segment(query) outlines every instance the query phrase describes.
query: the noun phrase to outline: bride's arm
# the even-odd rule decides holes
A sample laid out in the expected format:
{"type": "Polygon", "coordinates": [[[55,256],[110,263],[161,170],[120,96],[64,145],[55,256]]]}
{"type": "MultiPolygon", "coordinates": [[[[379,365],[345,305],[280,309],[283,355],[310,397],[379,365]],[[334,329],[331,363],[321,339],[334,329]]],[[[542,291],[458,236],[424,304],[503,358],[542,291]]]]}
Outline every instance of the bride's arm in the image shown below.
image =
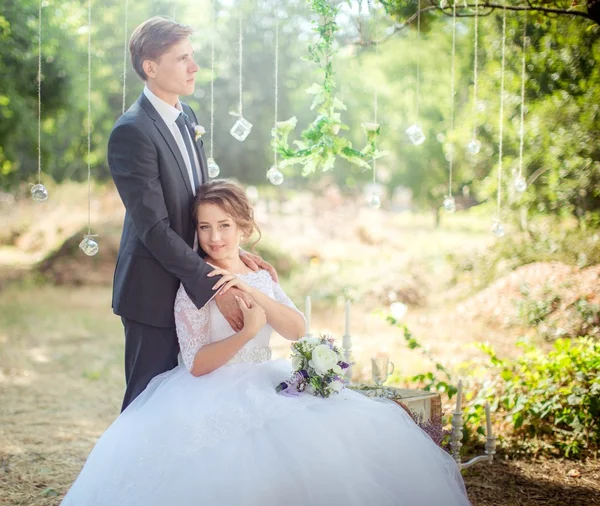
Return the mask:
{"type": "Polygon", "coordinates": [[[208,277],[222,275],[220,279],[212,288],[222,294],[235,287],[248,294],[264,309],[269,325],[281,335],[288,340],[297,341],[306,333],[306,321],[303,314],[299,312],[293,303],[285,293],[279,284],[271,279],[272,287],[274,296],[273,298],[263,292],[258,288],[250,285],[234,274],[232,274],[225,270],[217,268],[208,277]]]}
{"type": "Polygon", "coordinates": [[[273,282],[275,299],[274,299],[255,288],[250,287],[249,294],[265,311],[268,323],[275,331],[285,338],[292,341],[296,341],[302,337],[306,331],[306,322],[304,316],[298,311],[277,282],[273,282]]]}
{"type": "Polygon", "coordinates": [[[225,339],[214,343],[210,343],[210,314],[209,307],[212,302],[198,310],[185,291],[181,288],[177,295],[175,305],[175,317],[176,329],[182,355],[183,361],[189,371],[195,376],[201,376],[209,373],[219,368],[228,362],[248,341],[252,339],[264,324],[264,313],[262,324],[260,318],[260,314],[256,314],[257,310],[263,311],[258,306],[251,309],[246,306],[242,299],[238,300],[244,316],[244,328],[240,331],[225,339]]]}

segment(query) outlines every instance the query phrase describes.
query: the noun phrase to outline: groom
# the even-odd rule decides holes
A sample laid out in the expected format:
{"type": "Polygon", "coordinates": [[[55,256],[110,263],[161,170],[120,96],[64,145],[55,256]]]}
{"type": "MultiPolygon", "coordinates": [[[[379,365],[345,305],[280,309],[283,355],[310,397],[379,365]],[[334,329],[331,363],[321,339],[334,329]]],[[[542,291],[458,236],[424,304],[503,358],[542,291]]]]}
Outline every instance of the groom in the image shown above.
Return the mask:
{"type": "MultiPolygon", "coordinates": [[[[127,387],[122,407],[122,411],[142,392],[153,377],[176,366],[179,349],[174,320],[174,303],[179,284],[183,284],[191,300],[200,308],[209,302],[215,294],[213,287],[219,278],[206,276],[212,269],[202,258],[191,217],[191,205],[198,186],[208,180],[206,156],[201,141],[196,142],[193,123],[197,123],[196,115],[189,106],[179,101],[179,96],[193,94],[195,86],[195,75],[198,70],[190,38],[192,28],[161,17],[153,17],[137,27],[131,37],[129,45],[133,67],[146,86],[139,98],[115,124],[108,143],[108,161],[111,173],[126,210],[124,223],[114,278],[112,307],[115,313],[121,316],[125,332],[125,371],[127,387]]],[[[225,295],[216,297],[216,304],[234,330],[240,330],[243,324],[242,313],[230,289],[225,295]]],[[[258,257],[242,252],[241,257],[249,267],[255,270],[259,267],[267,269],[276,277],[274,270],[258,257]]]]}

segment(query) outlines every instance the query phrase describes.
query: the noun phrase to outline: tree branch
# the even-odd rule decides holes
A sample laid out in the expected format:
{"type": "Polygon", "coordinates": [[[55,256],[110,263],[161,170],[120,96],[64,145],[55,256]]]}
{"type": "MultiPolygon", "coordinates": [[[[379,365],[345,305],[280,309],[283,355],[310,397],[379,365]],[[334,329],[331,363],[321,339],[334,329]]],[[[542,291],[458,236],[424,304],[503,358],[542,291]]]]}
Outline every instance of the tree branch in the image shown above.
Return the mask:
{"type": "MultiPolygon", "coordinates": [[[[531,0],[527,0],[527,5],[518,6],[501,4],[491,1],[482,1],[478,3],[479,9],[479,16],[487,16],[496,10],[500,10],[504,8],[508,11],[521,12],[539,12],[548,15],[565,15],[579,17],[596,22],[588,13],[580,10],[571,10],[548,7],[536,6],[532,4],[531,0]]],[[[389,28],[385,36],[377,40],[360,40],[356,42],[357,45],[366,46],[371,46],[383,43],[397,33],[401,31],[417,19],[418,15],[433,11],[438,11],[450,17],[453,15],[453,9],[451,4],[443,8],[439,6],[435,0],[430,0],[431,5],[426,6],[417,11],[401,23],[397,22],[389,28]]],[[[457,6],[456,13],[457,17],[473,17],[476,3],[465,3],[457,6]]],[[[391,1],[379,0],[389,14],[394,9],[391,1]]]]}

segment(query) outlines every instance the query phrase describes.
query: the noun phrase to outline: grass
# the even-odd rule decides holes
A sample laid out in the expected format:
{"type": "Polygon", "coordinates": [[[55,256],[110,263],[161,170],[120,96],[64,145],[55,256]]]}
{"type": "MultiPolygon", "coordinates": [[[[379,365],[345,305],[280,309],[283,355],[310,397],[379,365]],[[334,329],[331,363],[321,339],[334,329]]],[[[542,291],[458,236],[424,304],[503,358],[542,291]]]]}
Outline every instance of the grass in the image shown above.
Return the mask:
{"type": "MultiPolygon", "coordinates": [[[[469,291],[471,285],[454,277],[455,266],[446,260],[450,257],[461,258],[485,251],[492,243],[488,218],[462,213],[443,220],[441,229],[434,229],[432,216],[378,212],[347,206],[326,215],[315,206],[305,205],[298,211],[289,201],[276,217],[257,205],[257,215],[266,240],[260,253],[281,260],[280,271],[290,273],[283,286],[300,308],[307,293],[313,296],[313,328],[342,336],[345,296],[353,300],[351,324],[356,381],[369,381],[371,356],[378,351],[387,351],[396,365],[395,381],[402,384],[408,376],[430,370],[432,364],[420,354],[408,350],[400,331],[391,327],[374,312],[397,299],[410,305],[405,321],[416,338],[453,372],[459,371],[465,362],[481,355],[471,342],[490,342],[503,357],[513,354],[518,332],[457,312],[455,300],[469,291]]],[[[123,392],[123,334],[121,322],[110,310],[112,256],[97,257],[110,267],[94,265],[95,285],[59,286],[22,280],[0,283],[0,475],[0,504],[56,506],[78,473],[95,441],[118,414],[123,392]]],[[[477,467],[466,474],[466,482],[474,505],[542,504],[556,506],[568,499],[570,506],[598,504],[592,495],[599,492],[600,473],[597,462],[577,463],[580,478],[565,476],[575,464],[558,461],[506,461],[501,458],[491,466],[477,467]]],[[[110,209],[115,217],[100,231],[102,252],[106,255],[122,215],[114,210],[114,196],[108,195],[101,208],[110,209]]],[[[86,258],[63,261],[62,270],[91,270],[86,258]]],[[[12,254],[32,243],[19,244],[19,238],[36,234],[33,226],[10,243],[12,254]]],[[[274,356],[285,356],[288,352],[287,343],[274,337],[274,356]]],[[[61,208],[59,215],[86,216],[75,209],[61,208]]],[[[28,250],[26,258],[39,257],[38,252],[28,250]]],[[[85,274],[68,279],[87,279],[85,274]]],[[[82,225],[73,221],[73,230],[82,225]]],[[[27,217],[35,215],[26,208],[27,217]]]]}

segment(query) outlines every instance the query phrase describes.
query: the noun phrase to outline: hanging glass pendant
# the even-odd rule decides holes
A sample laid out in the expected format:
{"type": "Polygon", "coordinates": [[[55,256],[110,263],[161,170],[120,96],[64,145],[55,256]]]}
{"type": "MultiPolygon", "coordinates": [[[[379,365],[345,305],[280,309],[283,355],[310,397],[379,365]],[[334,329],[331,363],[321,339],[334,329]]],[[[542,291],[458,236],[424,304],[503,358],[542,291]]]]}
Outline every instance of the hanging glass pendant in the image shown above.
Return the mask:
{"type": "Polygon", "coordinates": [[[208,169],[208,176],[211,178],[216,178],[220,173],[220,169],[214,158],[211,157],[207,159],[208,169]]]}
{"type": "Polygon", "coordinates": [[[421,128],[418,124],[414,124],[406,129],[406,134],[408,135],[410,142],[414,145],[419,145],[423,143],[426,139],[426,138],[421,128]]]}
{"type": "Polygon", "coordinates": [[[474,138],[467,144],[467,148],[468,152],[472,155],[475,155],[479,153],[481,149],[481,143],[478,139],[474,138]]]}
{"type": "Polygon", "coordinates": [[[368,207],[372,209],[379,209],[381,206],[381,200],[378,194],[372,193],[367,202],[368,207]]]}
{"type": "Polygon", "coordinates": [[[273,185],[278,186],[282,184],[284,180],[284,176],[280,170],[275,166],[272,166],[267,172],[267,177],[268,179],[273,185]]]}
{"type": "Polygon", "coordinates": [[[517,192],[522,193],[527,189],[527,185],[526,181],[524,177],[520,175],[517,175],[514,181],[514,187],[517,192]]]}
{"type": "Polygon", "coordinates": [[[31,189],[31,193],[33,200],[39,202],[43,202],[47,200],[48,198],[48,192],[46,188],[43,184],[35,184],[31,189]]]}
{"type": "Polygon", "coordinates": [[[239,118],[233,126],[230,131],[230,133],[233,137],[242,142],[247,138],[251,130],[253,125],[249,121],[244,118],[240,116],[239,118]]]}
{"type": "Polygon", "coordinates": [[[444,198],[443,205],[444,209],[447,213],[452,214],[456,211],[456,205],[455,200],[453,196],[447,196],[444,198]]]}
{"type": "Polygon", "coordinates": [[[93,238],[97,236],[88,235],[84,235],[84,238],[79,245],[79,248],[88,256],[93,256],[97,254],[99,250],[98,243],[93,238]]]}
{"type": "Polygon", "coordinates": [[[499,220],[495,220],[491,228],[491,230],[494,235],[499,238],[504,236],[505,234],[504,228],[502,224],[499,220]]]}

